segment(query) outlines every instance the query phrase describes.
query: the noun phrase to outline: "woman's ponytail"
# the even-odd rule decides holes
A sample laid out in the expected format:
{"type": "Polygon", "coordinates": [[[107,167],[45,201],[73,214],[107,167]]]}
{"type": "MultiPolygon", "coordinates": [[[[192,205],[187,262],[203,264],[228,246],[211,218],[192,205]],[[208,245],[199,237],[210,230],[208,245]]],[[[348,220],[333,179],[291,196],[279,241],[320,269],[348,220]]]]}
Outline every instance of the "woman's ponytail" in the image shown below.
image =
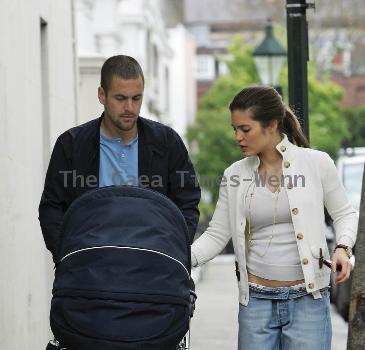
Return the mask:
{"type": "Polygon", "coordinates": [[[285,106],[285,112],[283,120],[283,130],[282,130],[288,137],[289,141],[297,145],[298,146],[306,148],[310,148],[310,145],[305,135],[304,134],[300,124],[297,118],[290,108],[287,106],[285,106]]]}

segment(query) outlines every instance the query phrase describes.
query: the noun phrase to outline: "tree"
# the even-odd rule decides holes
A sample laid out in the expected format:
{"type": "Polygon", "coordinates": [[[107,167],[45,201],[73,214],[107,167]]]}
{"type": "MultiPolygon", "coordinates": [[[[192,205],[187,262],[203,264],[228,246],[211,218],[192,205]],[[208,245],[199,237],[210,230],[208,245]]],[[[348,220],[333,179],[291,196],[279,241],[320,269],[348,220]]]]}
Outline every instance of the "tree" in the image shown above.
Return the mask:
{"type": "Polygon", "coordinates": [[[343,141],[343,146],[348,147],[365,147],[365,105],[349,108],[343,108],[343,115],[346,121],[348,129],[351,131],[343,141]]]}
{"type": "MultiPolygon", "coordinates": [[[[310,64],[308,68],[308,75],[309,125],[310,129],[309,134],[311,147],[320,150],[327,152],[333,159],[337,159],[337,154],[343,139],[349,135],[347,124],[341,109],[340,104],[343,94],[342,88],[324,76],[321,81],[316,78],[316,73],[314,65],[310,64]]],[[[286,97],[288,93],[288,85],[287,72],[284,71],[281,78],[281,82],[284,92],[286,97]]]]}
{"type": "Polygon", "coordinates": [[[230,71],[230,75],[219,78],[202,98],[199,103],[197,116],[195,125],[188,130],[188,140],[192,145],[192,149],[198,150],[192,153],[192,155],[202,188],[206,190],[211,196],[210,203],[215,204],[217,200],[219,187],[219,177],[223,175],[224,169],[234,162],[242,157],[241,152],[237,146],[234,137],[234,133],[231,126],[230,117],[228,106],[233,97],[245,86],[251,85],[259,80],[252,57],[252,49],[248,47],[243,46],[237,38],[229,49],[231,59],[226,62],[230,71]]]}
{"type": "Polygon", "coordinates": [[[346,121],[340,108],[340,104],[343,94],[342,88],[328,79],[325,78],[319,82],[315,77],[315,71],[312,66],[309,70],[308,82],[309,102],[310,143],[312,147],[326,152],[334,159],[336,159],[338,155],[338,149],[340,148],[343,138],[347,137],[349,133],[346,121]]]}

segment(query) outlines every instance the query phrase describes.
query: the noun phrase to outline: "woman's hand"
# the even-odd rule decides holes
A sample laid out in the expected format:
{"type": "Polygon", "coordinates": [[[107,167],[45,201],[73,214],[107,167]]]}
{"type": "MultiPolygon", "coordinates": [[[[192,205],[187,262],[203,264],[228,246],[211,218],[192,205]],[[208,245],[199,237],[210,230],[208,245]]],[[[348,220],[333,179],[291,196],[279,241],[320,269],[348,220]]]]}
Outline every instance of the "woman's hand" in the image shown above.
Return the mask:
{"type": "Polygon", "coordinates": [[[338,248],[334,253],[332,260],[332,272],[336,272],[336,269],[337,265],[341,265],[341,271],[337,273],[336,280],[335,279],[336,284],[340,284],[344,282],[349,278],[352,268],[352,266],[348,257],[344,249],[340,248],[338,248]]]}

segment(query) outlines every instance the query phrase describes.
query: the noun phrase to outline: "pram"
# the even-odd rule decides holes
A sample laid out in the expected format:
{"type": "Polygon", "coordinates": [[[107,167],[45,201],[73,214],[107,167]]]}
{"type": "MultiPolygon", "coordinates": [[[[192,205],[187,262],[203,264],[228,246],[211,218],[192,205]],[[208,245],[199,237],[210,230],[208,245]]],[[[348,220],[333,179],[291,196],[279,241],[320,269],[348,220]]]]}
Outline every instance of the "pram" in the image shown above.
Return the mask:
{"type": "Polygon", "coordinates": [[[188,349],[186,337],[193,312],[196,296],[191,287],[190,268],[190,241],[185,220],[177,206],[168,198],[154,191],[135,187],[122,186],[103,188],[88,192],[80,197],[70,206],[63,219],[51,306],[50,319],[52,330],[61,347],[73,350],[163,350],[188,349]]]}

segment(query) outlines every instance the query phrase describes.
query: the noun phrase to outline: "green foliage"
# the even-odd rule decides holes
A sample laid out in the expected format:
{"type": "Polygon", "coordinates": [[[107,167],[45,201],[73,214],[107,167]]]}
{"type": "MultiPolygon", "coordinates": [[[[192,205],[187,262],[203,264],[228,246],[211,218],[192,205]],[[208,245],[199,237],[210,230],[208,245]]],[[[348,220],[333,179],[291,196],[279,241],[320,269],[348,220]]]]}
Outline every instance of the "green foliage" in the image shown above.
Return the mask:
{"type": "Polygon", "coordinates": [[[343,115],[346,121],[349,132],[347,136],[344,140],[344,145],[347,147],[365,147],[365,105],[356,107],[348,108],[343,108],[343,115]]]}
{"type": "Polygon", "coordinates": [[[348,135],[348,131],[346,122],[339,105],[343,95],[343,92],[340,86],[329,80],[319,81],[315,79],[315,74],[314,69],[309,69],[308,83],[309,101],[310,139],[312,147],[322,150],[328,153],[332,158],[336,159],[339,147],[340,147],[342,139],[348,135]]]}

